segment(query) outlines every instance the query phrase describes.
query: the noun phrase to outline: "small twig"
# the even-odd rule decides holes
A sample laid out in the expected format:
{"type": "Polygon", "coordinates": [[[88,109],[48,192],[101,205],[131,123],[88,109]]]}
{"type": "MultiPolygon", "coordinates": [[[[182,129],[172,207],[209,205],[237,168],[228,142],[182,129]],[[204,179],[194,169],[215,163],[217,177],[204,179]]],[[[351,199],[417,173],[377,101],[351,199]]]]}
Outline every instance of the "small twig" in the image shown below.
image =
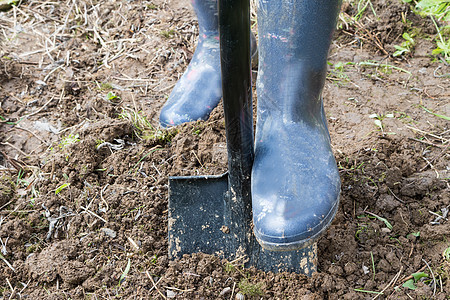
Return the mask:
{"type": "Polygon", "coordinates": [[[172,290],[174,290],[182,292],[190,292],[194,291],[194,289],[190,289],[184,290],[178,288],[165,286],[164,288],[172,290]]]}
{"type": "MultiPolygon", "coordinates": [[[[409,280],[415,278],[411,275],[410,275],[406,277],[401,280],[402,284],[403,283],[409,280]]],[[[426,266],[423,266],[423,267],[415,272],[413,273],[419,273],[425,270],[426,266]]]]}
{"type": "Polygon", "coordinates": [[[440,140],[445,143],[447,143],[450,141],[444,138],[433,134],[419,129],[411,126],[406,125],[404,126],[412,130],[420,133],[425,134],[440,140]]]}
{"type": "Polygon", "coordinates": [[[416,141],[422,143],[432,146],[440,148],[442,148],[442,146],[432,143],[428,141],[418,139],[414,138],[408,138],[408,139],[416,141]]]}
{"type": "Polygon", "coordinates": [[[444,149],[429,161],[426,166],[425,166],[421,169],[418,171],[421,172],[423,171],[428,167],[429,163],[432,163],[438,158],[439,158],[447,151],[450,146],[450,144],[448,144],[444,149]]]}
{"type": "MultiPolygon", "coordinates": [[[[148,293],[150,293],[162,279],[164,277],[159,278],[159,279],[156,283],[156,284],[151,287],[148,291],[148,293]]],[[[148,273],[147,274],[148,276],[148,273]]]]}
{"type": "Polygon", "coordinates": [[[434,71],[433,73],[434,77],[439,78],[446,77],[450,77],[450,73],[443,74],[441,75],[435,75],[438,73],[436,73],[441,67],[442,66],[438,66],[434,71]]]}
{"type": "Polygon", "coordinates": [[[399,197],[395,195],[393,191],[387,186],[387,187],[390,192],[394,197],[396,199],[400,202],[404,204],[405,202],[399,198],[399,197]]]}
{"type": "Polygon", "coordinates": [[[50,100],[49,100],[41,107],[36,111],[32,113],[26,115],[21,118],[27,118],[36,114],[43,110],[52,100],[53,102],[54,97],[52,96],[50,100]]]}
{"type": "Polygon", "coordinates": [[[106,211],[110,210],[109,209],[109,206],[107,201],[104,199],[103,194],[103,193],[109,185],[110,184],[106,184],[105,187],[102,188],[100,192],[100,196],[102,201],[106,204],[106,211]]]}
{"type": "Polygon", "coordinates": [[[11,265],[4,257],[0,252],[0,259],[2,259],[6,264],[14,273],[16,272],[12,265],[11,265]]]}
{"type": "Polygon", "coordinates": [[[24,128],[18,125],[17,124],[14,128],[22,130],[27,132],[34,136],[34,137],[47,146],[50,146],[50,143],[47,142],[41,138],[36,134],[30,130],[26,128],[24,128]]]}
{"type": "Polygon", "coordinates": [[[3,145],[8,146],[15,149],[16,150],[26,157],[32,156],[30,155],[32,154],[28,154],[24,152],[17,147],[13,145],[8,142],[1,142],[0,144],[3,145]]]}
{"type": "MultiPolygon", "coordinates": [[[[147,270],[146,273],[147,276],[151,281],[153,285],[153,286],[161,296],[165,299],[167,299],[167,297],[163,294],[161,292],[156,285],[153,279],[148,272],[147,270]]],[[[158,281],[159,282],[161,279],[158,281]]]]}
{"type": "Polygon", "coordinates": [[[384,293],[389,287],[395,285],[396,280],[397,281],[401,274],[403,269],[403,266],[401,266],[400,270],[392,279],[384,289],[371,300],[373,300],[377,299],[380,295],[384,293]]]}
{"type": "Polygon", "coordinates": [[[429,165],[431,168],[432,169],[434,170],[436,174],[436,178],[439,178],[440,177],[439,173],[434,166],[429,160],[422,156],[422,160],[423,159],[427,162],[427,166],[429,165]]]}
{"type": "Polygon", "coordinates": [[[98,218],[102,221],[106,223],[108,223],[107,220],[106,220],[93,212],[82,206],[79,207],[82,208],[85,212],[89,213],[94,216],[98,218]]]}
{"type": "Polygon", "coordinates": [[[52,70],[45,76],[43,81],[46,82],[50,76],[52,74],[58,70],[59,69],[63,68],[64,66],[65,65],[61,65],[57,67],[52,70]]]}
{"type": "Polygon", "coordinates": [[[65,23],[55,18],[49,16],[40,12],[30,8],[31,7],[23,7],[26,9],[41,16],[42,17],[52,21],[56,22],[60,24],[64,24],[65,23]]]}
{"type": "Polygon", "coordinates": [[[427,260],[426,262],[423,258],[422,260],[426,265],[431,273],[431,274],[433,278],[433,288],[434,286],[433,296],[434,298],[436,291],[436,279],[432,270],[427,262],[427,260]]]}
{"type": "Polygon", "coordinates": [[[448,220],[448,219],[430,210],[429,209],[429,213],[434,215],[438,217],[439,218],[435,221],[441,220],[439,219],[443,219],[448,220]]]}
{"type": "Polygon", "coordinates": [[[232,293],[230,297],[230,300],[232,300],[234,295],[235,288],[236,284],[236,282],[233,283],[232,293]]]}
{"type": "Polygon", "coordinates": [[[197,160],[201,166],[201,168],[205,168],[204,167],[198,156],[196,154],[194,150],[191,150],[191,152],[192,152],[194,156],[197,160]]]}

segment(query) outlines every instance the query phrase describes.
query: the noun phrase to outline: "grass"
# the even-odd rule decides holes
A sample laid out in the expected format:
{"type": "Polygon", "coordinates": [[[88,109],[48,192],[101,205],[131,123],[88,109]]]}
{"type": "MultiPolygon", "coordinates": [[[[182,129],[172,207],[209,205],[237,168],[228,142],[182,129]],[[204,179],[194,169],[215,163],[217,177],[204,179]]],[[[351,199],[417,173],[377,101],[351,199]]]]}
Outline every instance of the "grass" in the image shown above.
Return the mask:
{"type": "Polygon", "coordinates": [[[421,105],[420,107],[424,109],[427,112],[437,117],[441,118],[445,120],[450,121],[450,117],[443,115],[438,114],[433,112],[425,107],[421,105]]]}
{"type": "Polygon", "coordinates": [[[358,21],[359,20],[360,20],[362,16],[369,6],[371,9],[371,10],[375,17],[377,16],[376,12],[370,0],[359,0],[357,6],[357,13],[354,18],[358,21]]]}
{"type": "Polygon", "coordinates": [[[244,278],[239,282],[238,286],[240,290],[241,293],[248,296],[263,296],[262,285],[262,283],[258,283],[254,284],[249,281],[248,278],[244,278]]]}
{"type": "Polygon", "coordinates": [[[171,29],[169,30],[165,30],[161,31],[161,35],[166,38],[172,38],[175,34],[175,30],[171,29]]]}
{"type": "Polygon", "coordinates": [[[369,212],[366,211],[366,213],[373,217],[374,217],[380,221],[381,221],[385,224],[388,229],[392,230],[393,228],[393,227],[388,220],[373,213],[369,212]]]}
{"type": "Polygon", "coordinates": [[[177,129],[163,130],[165,129],[158,129],[153,126],[142,113],[128,108],[123,107],[122,112],[118,115],[119,119],[129,120],[135,129],[135,134],[139,139],[146,140],[156,140],[163,143],[167,143],[171,141],[174,136],[178,133],[177,129]]]}

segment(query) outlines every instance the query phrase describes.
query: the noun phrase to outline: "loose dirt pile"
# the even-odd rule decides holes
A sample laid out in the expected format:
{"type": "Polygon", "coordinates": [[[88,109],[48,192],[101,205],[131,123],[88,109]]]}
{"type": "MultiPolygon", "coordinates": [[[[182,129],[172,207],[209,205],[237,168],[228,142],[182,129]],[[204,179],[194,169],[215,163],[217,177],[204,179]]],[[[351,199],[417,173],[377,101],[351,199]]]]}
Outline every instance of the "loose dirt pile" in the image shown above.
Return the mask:
{"type": "Polygon", "coordinates": [[[399,1],[374,0],[360,16],[357,1],[345,2],[330,55],[330,70],[324,92],[324,98],[332,141],[342,180],[341,206],[334,223],[319,243],[319,271],[310,278],[302,275],[266,273],[203,254],[194,254],[169,262],[167,254],[167,217],[168,175],[222,174],[227,168],[227,160],[222,106],[218,107],[208,121],[191,123],[167,131],[158,129],[158,113],[193,54],[197,32],[195,18],[187,1],[69,1],[56,2],[29,1],[9,12],[0,14],[0,154],[0,299],[101,299],[125,298],[232,299],[236,297],[290,299],[416,299],[429,298],[446,299],[450,293],[450,225],[447,214],[450,207],[449,178],[449,142],[450,90],[449,67],[441,59],[430,56],[436,31],[433,24],[411,12],[409,5],[399,1]],[[414,29],[416,45],[412,53],[400,58],[389,56],[402,41],[401,33],[414,29]]]}

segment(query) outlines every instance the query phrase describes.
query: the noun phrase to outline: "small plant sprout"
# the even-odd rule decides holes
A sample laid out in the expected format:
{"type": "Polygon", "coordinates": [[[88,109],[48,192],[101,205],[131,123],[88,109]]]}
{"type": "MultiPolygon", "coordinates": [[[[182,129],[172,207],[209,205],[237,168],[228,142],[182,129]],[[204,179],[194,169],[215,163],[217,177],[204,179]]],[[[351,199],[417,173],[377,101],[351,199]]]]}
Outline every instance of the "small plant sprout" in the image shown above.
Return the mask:
{"type": "Polygon", "coordinates": [[[161,31],[161,35],[166,38],[172,38],[175,34],[175,30],[171,29],[169,30],[167,30],[161,31]]]}
{"type": "Polygon", "coordinates": [[[55,190],[55,195],[59,194],[62,190],[70,186],[70,183],[64,183],[55,190]]]}
{"type": "Polygon", "coordinates": [[[328,62],[328,65],[333,66],[333,69],[331,69],[328,76],[327,75],[327,79],[332,80],[333,82],[338,84],[342,82],[346,84],[349,80],[348,76],[344,73],[345,71],[345,66],[349,64],[348,63],[338,62],[334,64],[328,62]]]}
{"type": "MultiPolygon", "coordinates": [[[[384,115],[373,114],[369,115],[369,118],[374,119],[374,124],[378,127],[379,127],[384,136],[384,133],[385,135],[384,128],[382,121],[386,118],[394,118],[394,114],[389,114],[391,113],[384,115]]],[[[394,133],[389,133],[392,134],[394,133]]]]}
{"type": "Polygon", "coordinates": [[[67,136],[62,138],[62,139],[58,146],[60,146],[58,147],[64,150],[67,147],[76,143],[80,141],[79,136],[79,134],[76,134],[74,135],[71,134],[67,136]]]}
{"type": "Polygon", "coordinates": [[[116,101],[120,101],[121,99],[122,98],[114,93],[115,92],[109,91],[106,96],[106,100],[113,102],[116,101]]]}
{"type": "Polygon", "coordinates": [[[403,55],[407,53],[411,53],[412,50],[415,44],[415,42],[412,35],[411,35],[406,32],[404,32],[402,36],[405,41],[400,44],[402,45],[394,45],[394,47],[397,51],[396,50],[393,54],[393,56],[399,56],[403,55]]]}
{"type": "Polygon", "coordinates": [[[408,233],[407,237],[412,236],[413,236],[417,238],[421,237],[420,236],[420,232],[413,232],[409,234],[408,233]]]}
{"type": "Polygon", "coordinates": [[[417,272],[419,273],[414,273],[410,275],[414,278],[412,278],[405,282],[402,286],[408,288],[412,290],[414,290],[417,288],[416,284],[421,278],[428,277],[428,274],[427,274],[423,272],[417,272]]]}
{"type": "Polygon", "coordinates": [[[443,256],[444,260],[448,261],[449,263],[450,261],[450,246],[443,251],[443,256]]]}
{"type": "Polygon", "coordinates": [[[414,9],[415,13],[423,17],[430,17],[437,31],[436,43],[437,47],[432,52],[433,55],[442,55],[446,62],[450,62],[450,38],[444,38],[445,34],[443,33],[449,29],[448,25],[450,21],[450,1],[446,0],[419,0],[415,1],[409,0],[403,0],[404,2],[409,3],[416,3],[414,9]],[[439,26],[438,21],[445,25],[439,26]]]}
{"type": "Polygon", "coordinates": [[[388,220],[373,213],[366,211],[364,212],[372,216],[373,217],[374,217],[380,221],[381,221],[385,224],[388,229],[392,230],[393,228],[393,227],[388,220]]]}
{"type": "Polygon", "coordinates": [[[123,283],[130,270],[131,266],[131,262],[130,258],[128,258],[128,262],[125,269],[122,274],[119,280],[119,286],[123,283]]]}
{"type": "Polygon", "coordinates": [[[360,20],[362,16],[366,10],[369,5],[371,9],[371,10],[375,17],[377,16],[376,12],[370,0],[365,1],[363,0],[359,0],[357,7],[358,12],[357,13],[354,18],[355,18],[356,21],[360,20]]]}

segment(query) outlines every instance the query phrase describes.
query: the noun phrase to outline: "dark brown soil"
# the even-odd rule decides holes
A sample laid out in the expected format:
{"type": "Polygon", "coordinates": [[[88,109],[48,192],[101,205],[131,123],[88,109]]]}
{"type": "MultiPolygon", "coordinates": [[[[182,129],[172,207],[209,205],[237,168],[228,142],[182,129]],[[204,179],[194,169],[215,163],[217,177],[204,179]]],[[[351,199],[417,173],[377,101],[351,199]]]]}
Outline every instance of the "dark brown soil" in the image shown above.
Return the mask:
{"type": "Polygon", "coordinates": [[[167,253],[167,223],[168,175],[222,174],[227,167],[223,113],[220,105],[208,121],[192,123],[167,131],[158,129],[158,113],[193,54],[197,32],[195,18],[187,0],[115,1],[87,2],[76,0],[62,2],[26,2],[16,10],[0,14],[0,220],[0,251],[0,299],[147,299],[156,298],[199,299],[283,299],[447,299],[450,294],[450,260],[442,253],[450,247],[450,223],[446,217],[438,218],[450,209],[449,121],[430,112],[450,117],[450,68],[440,59],[431,56],[435,31],[432,23],[413,14],[408,5],[400,1],[372,0],[373,9],[367,9],[357,23],[350,21],[357,13],[357,1],[344,2],[341,19],[330,54],[330,73],[323,93],[333,146],[342,179],[341,205],[335,221],[318,243],[319,271],[309,278],[303,275],[266,273],[205,254],[192,254],[170,262],[167,253]],[[417,33],[415,51],[402,58],[391,57],[395,46],[402,42],[401,33],[414,28],[417,33]],[[403,286],[417,271],[426,273],[413,290],[403,286]]]}

